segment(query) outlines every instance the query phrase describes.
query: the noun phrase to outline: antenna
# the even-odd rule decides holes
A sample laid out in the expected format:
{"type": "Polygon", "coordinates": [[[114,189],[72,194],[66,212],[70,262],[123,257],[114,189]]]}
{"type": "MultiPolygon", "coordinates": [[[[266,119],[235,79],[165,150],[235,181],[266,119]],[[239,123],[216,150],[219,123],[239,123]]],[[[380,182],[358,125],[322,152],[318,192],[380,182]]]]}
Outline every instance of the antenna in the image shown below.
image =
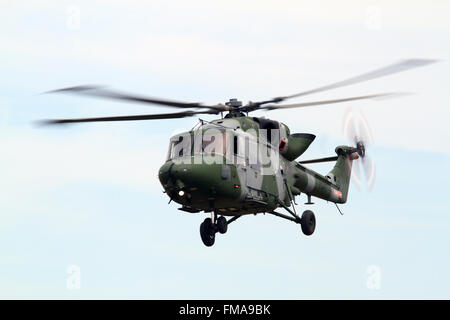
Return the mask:
{"type": "Polygon", "coordinates": [[[337,204],[338,203],[334,203],[336,207],[341,215],[344,215],[339,208],[337,204]]]}

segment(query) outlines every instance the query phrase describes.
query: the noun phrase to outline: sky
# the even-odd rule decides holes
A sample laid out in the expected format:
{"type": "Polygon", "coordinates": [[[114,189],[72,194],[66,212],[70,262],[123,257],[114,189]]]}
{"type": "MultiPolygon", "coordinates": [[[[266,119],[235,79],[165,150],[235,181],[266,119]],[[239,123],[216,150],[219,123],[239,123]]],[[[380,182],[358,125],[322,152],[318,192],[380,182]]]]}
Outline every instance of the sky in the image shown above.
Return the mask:
{"type": "MultiPolygon", "coordinates": [[[[398,1],[202,1],[14,1],[0,0],[0,88],[0,298],[7,299],[442,299],[450,299],[450,210],[448,192],[450,150],[449,107],[450,42],[449,1],[398,1]],[[156,176],[160,166],[164,163],[170,135],[192,128],[199,119],[191,118],[162,121],[84,124],[52,128],[35,125],[37,120],[50,118],[104,116],[168,112],[165,108],[64,95],[41,94],[52,89],[83,84],[98,84],[146,95],[190,102],[223,103],[232,98],[255,101],[315,88],[409,58],[436,59],[438,63],[392,76],[295,100],[302,102],[386,92],[407,92],[412,94],[393,99],[374,100],[317,107],[254,113],[284,122],[294,132],[314,133],[317,137],[303,158],[331,156],[336,145],[349,143],[342,127],[348,109],[365,114],[374,140],[366,151],[376,166],[376,180],[370,191],[366,183],[350,186],[348,203],[341,206],[343,217],[332,204],[314,198],[315,205],[305,207],[306,197],[297,198],[297,211],[311,209],[316,213],[317,227],[312,237],[303,236],[299,225],[268,215],[246,216],[233,223],[226,234],[217,236],[215,245],[209,249],[200,242],[199,225],[207,215],[180,212],[176,203],[169,203],[156,176]]],[[[310,165],[319,172],[328,173],[332,164],[310,165]]]]}

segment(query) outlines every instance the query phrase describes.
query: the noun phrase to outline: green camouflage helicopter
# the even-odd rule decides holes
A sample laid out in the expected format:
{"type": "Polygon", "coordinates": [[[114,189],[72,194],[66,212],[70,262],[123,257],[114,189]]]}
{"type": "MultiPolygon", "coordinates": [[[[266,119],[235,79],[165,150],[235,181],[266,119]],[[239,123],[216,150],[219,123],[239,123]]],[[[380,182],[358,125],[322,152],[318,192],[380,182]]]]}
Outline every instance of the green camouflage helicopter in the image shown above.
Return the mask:
{"type": "Polygon", "coordinates": [[[221,115],[221,118],[211,121],[201,120],[193,129],[171,137],[167,159],[159,171],[159,179],[170,200],[182,205],[179,209],[190,213],[207,212],[211,214],[200,226],[201,239],[206,246],[213,246],[217,232],[225,234],[229,224],[244,215],[250,214],[267,213],[298,223],[305,235],[312,235],[316,226],[315,214],[310,210],[304,211],[300,217],[295,208],[295,197],[304,193],[307,197],[306,205],[312,204],[311,198],[316,197],[339,205],[347,202],[353,160],[365,157],[365,144],[362,138],[355,135],[354,146],[339,146],[335,148],[336,156],[304,161],[297,161],[315,139],[315,135],[307,133],[291,133],[288,126],[280,122],[260,117],[251,117],[248,113],[258,110],[271,110],[313,106],[392,96],[397,94],[385,93],[330,100],[287,104],[278,104],[285,100],[346,86],[385,76],[428,64],[434,60],[410,59],[380,69],[312,90],[257,102],[248,102],[245,106],[235,98],[224,104],[208,105],[170,101],[121,93],[96,86],[80,86],[54,90],[49,92],[65,92],[147,104],[155,104],[188,110],[175,113],[89,118],[45,120],[45,124],[61,124],[85,122],[120,121],[166,119],[189,117],[204,114],[221,115]],[[335,165],[328,174],[322,175],[303,165],[307,164],[328,161],[335,161],[335,165]],[[279,213],[277,209],[283,209],[288,213],[279,213]]]}

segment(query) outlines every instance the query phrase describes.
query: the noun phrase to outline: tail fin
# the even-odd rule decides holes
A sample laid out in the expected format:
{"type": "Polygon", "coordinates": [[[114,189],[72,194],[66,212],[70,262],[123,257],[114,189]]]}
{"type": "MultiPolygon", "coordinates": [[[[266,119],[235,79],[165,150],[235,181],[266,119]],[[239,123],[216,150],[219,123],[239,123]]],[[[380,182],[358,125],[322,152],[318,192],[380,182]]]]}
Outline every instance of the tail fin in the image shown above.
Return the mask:
{"type": "Polygon", "coordinates": [[[338,191],[340,200],[335,202],[341,203],[345,203],[347,200],[348,191],[350,182],[352,166],[352,161],[359,158],[357,151],[354,147],[342,146],[338,146],[335,150],[338,156],[337,161],[333,169],[329,172],[327,176],[339,187],[338,191]]]}

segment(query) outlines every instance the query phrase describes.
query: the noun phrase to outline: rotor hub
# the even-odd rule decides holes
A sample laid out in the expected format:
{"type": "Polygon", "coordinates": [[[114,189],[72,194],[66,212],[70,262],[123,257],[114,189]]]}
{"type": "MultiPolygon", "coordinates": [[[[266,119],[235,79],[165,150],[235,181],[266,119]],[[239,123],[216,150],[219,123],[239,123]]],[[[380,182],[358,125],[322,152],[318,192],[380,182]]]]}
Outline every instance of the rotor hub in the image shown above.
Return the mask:
{"type": "Polygon", "coordinates": [[[365,146],[363,142],[364,141],[358,141],[356,145],[357,152],[363,159],[365,155],[365,146]]]}
{"type": "Polygon", "coordinates": [[[237,98],[233,98],[231,99],[227,102],[225,104],[231,108],[233,109],[237,109],[241,107],[242,107],[242,102],[236,99],[237,98]]]}

